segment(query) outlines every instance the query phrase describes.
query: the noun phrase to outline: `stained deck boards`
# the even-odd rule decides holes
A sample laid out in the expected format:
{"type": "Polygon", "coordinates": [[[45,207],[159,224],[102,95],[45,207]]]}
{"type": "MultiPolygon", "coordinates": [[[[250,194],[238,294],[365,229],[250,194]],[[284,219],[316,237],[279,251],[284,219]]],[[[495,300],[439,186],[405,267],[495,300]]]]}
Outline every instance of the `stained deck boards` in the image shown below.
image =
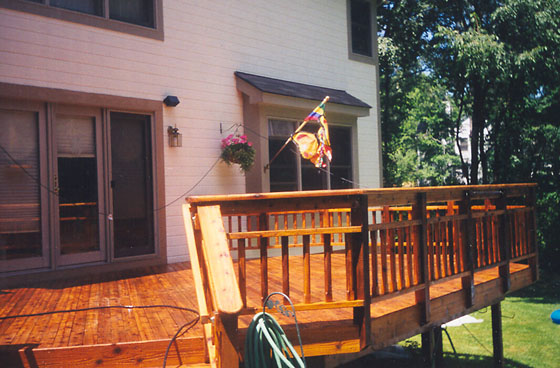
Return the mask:
{"type": "MultiPolygon", "coordinates": [[[[150,341],[154,356],[162,358],[166,344],[180,326],[192,318],[190,313],[177,310],[160,308],[127,310],[123,309],[99,310],[0,320],[0,357],[7,346],[20,347],[27,345],[60,352],[63,356],[80,358],[81,354],[106,354],[112,344],[133,343],[150,341]]],[[[167,304],[196,309],[196,298],[189,262],[109,274],[91,275],[83,279],[43,282],[20,288],[5,289],[0,292],[0,316],[8,316],[76,308],[113,305],[146,305],[167,304]]],[[[335,334],[340,342],[338,348],[346,350],[359,350],[359,341],[356,326],[352,325],[352,308],[315,311],[301,311],[296,315],[303,326],[304,343],[308,344],[307,353],[315,355],[325,352],[333,353],[333,345],[319,339],[309,331],[320,329],[325,331],[324,337],[335,334]]],[[[372,332],[382,338],[382,329],[391,330],[391,336],[405,338],[418,332],[419,326],[403,323],[392,325],[396,315],[402,321],[415,321],[418,311],[413,292],[378,301],[374,297],[371,308],[372,322],[380,330],[372,332]]],[[[431,286],[432,314],[438,314],[439,319],[448,319],[467,311],[457,306],[446,306],[445,298],[461,292],[461,280],[459,278],[431,286]]],[[[256,259],[247,261],[247,306],[261,306],[261,294],[259,278],[260,262],[256,259]]],[[[344,254],[334,252],[331,259],[332,265],[333,300],[346,301],[344,254]]],[[[311,303],[324,301],[323,254],[315,254],[310,256],[311,270],[319,270],[311,278],[311,303]]],[[[487,293],[478,295],[481,303],[489,302],[488,294],[500,295],[497,267],[474,274],[478,290],[489,284],[487,293]]],[[[269,291],[282,290],[282,257],[270,257],[268,261],[269,291]]],[[[199,356],[203,353],[203,331],[198,325],[182,336],[182,346],[196,351],[199,356]]],[[[511,264],[512,288],[519,288],[532,283],[527,276],[516,277],[529,271],[527,265],[511,264]]],[[[295,303],[304,301],[304,281],[290,283],[290,294],[295,303]]],[[[303,256],[290,256],[290,273],[302,275],[303,256]]],[[[293,331],[293,319],[276,314],[277,319],[285,326],[289,336],[293,331]]],[[[238,319],[242,337],[252,316],[246,315],[238,319]]],[[[134,344],[127,344],[130,354],[134,354],[134,344]]],[[[377,339],[376,344],[385,343],[377,339]]]]}
{"type": "MultiPolygon", "coordinates": [[[[143,306],[168,304],[197,310],[191,271],[188,263],[156,267],[150,267],[138,270],[92,276],[77,280],[61,280],[39,283],[26,287],[2,290],[0,294],[0,316],[7,316],[51,311],[114,305],[125,305],[143,306]]],[[[186,311],[164,308],[152,309],[111,309],[93,310],[71,313],[60,313],[42,316],[11,319],[0,321],[0,345],[21,344],[39,344],[43,347],[62,347],[164,339],[170,339],[179,327],[195,316],[186,311]]],[[[187,336],[202,336],[202,330],[196,326],[187,336]]]]}

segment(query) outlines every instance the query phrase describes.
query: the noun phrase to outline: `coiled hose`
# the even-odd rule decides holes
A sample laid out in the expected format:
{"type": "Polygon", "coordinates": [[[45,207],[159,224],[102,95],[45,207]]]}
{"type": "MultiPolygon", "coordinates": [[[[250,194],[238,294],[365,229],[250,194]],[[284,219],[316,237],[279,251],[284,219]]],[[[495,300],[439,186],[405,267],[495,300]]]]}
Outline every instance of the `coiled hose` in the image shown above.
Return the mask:
{"type": "Polygon", "coordinates": [[[295,315],[295,310],[291,301],[284,293],[276,292],[271,294],[264,300],[263,312],[256,314],[249,325],[245,342],[244,362],[246,368],[306,368],[305,359],[299,329],[295,315]],[[283,296],[289,301],[292,306],[293,314],[295,320],[302,357],[300,358],[279,324],[271,315],[266,313],[265,310],[268,300],[273,294],[278,294],[283,296]]]}

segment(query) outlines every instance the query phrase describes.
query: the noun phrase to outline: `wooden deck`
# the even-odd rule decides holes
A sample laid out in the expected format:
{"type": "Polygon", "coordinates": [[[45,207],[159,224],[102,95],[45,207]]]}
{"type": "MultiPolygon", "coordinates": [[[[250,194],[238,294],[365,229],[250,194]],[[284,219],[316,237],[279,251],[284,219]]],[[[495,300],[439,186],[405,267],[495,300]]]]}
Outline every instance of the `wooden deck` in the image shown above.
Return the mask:
{"type": "MultiPolygon", "coordinates": [[[[179,328],[196,316],[188,311],[160,307],[145,309],[105,309],[0,320],[0,359],[8,367],[36,366],[49,367],[74,365],[82,367],[93,366],[160,366],[169,341],[179,328]]],[[[18,288],[2,290],[0,294],[0,317],[42,313],[51,311],[106,306],[136,306],[169,305],[197,309],[195,291],[189,262],[146,268],[123,272],[92,276],[77,280],[52,281],[18,288]]],[[[328,309],[297,312],[307,356],[360,351],[360,344],[351,309],[328,309]],[[337,336],[335,345],[329,331],[337,336]],[[323,335],[316,335],[317,328],[324,331],[323,335]]],[[[411,316],[418,315],[414,293],[407,293],[371,303],[374,346],[381,348],[423,331],[411,316]]],[[[461,305],[457,300],[465,299],[460,286],[462,281],[458,278],[433,286],[432,301],[434,319],[444,323],[468,312],[461,308],[453,310],[448,307],[461,305]]],[[[202,326],[198,324],[179,338],[169,355],[168,366],[199,364],[204,362],[204,344],[202,326]]],[[[476,274],[475,286],[480,302],[470,309],[475,310],[500,300],[502,293],[496,293],[500,288],[498,269],[492,268],[476,274]]],[[[511,264],[512,290],[531,284],[531,274],[527,265],[511,264]]],[[[335,252],[332,259],[335,283],[344,283],[344,254],[335,252]]],[[[248,285],[259,285],[259,259],[247,261],[248,285]]],[[[324,286],[322,274],[312,278],[312,302],[320,302],[324,286]]],[[[290,337],[295,341],[294,320],[275,312],[275,316],[284,327],[290,337]]],[[[281,271],[281,257],[271,257],[268,262],[271,281],[277,279],[274,275],[281,271]]],[[[303,267],[303,256],[291,256],[289,263],[293,274],[301,274],[303,267]]],[[[292,284],[291,297],[296,304],[304,299],[302,282],[292,284]]],[[[247,296],[249,305],[260,305],[260,289],[251,287],[247,296]]],[[[239,317],[240,347],[252,314],[239,317]]],[[[335,286],[334,300],[344,300],[347,295],[335,286]]],[[[310,261],[315,264],[323,264],[323,254],[313,254],[310,261]]],[[[269,285],[271,291],[281,290],[281,283],[273,282],[269,285]]]]}
{"type": "MultiPolygon", "coordinates": [[[[167,345],[180,326],[197,317],[196,313],[164,307],[130,309],[102,309],[0,320],[0,361],[9,362],[7,366],[26,366],[35,362],[37,366],[106,366],[117,365],[144,366],[161,366],[167,345]]],[[[43,313],[53,311],[111,306],[139,306],[168,305],[188,308],[197,311],[195,291],[189,263],[180,263],[165,266],[144,268],[135,270],[96,275],[81,279],[53,281],[0,291],[0,317],[43,313]]],[[[204,362],[204,347],[201,328],[199,324],[178,339],[178,350],[172,349],[168,361],[169,365],[204,362]]]]}
{"type": "MultiPolygon", "coordinates": [[[[538,274],[534,214],[534,185],[515,185],[403,189],[395,190],[355,190],[224,196],[194,197],[183,208],[187,243],[192,262],[41,283],[0,291],[0,362],[16,367],[118,366],[143,367],[161,366],[169,343],[180,327],[195,318],[197,314],[171,306],[197,310],[201,321],[177,339],[170,349],[167,366],[237,367],[242,360],[244,337],[252,316],[262,309],[262,302],[269,293],[279,291],[288,295],[295,304],[306,357],[357,352],[367,347],[381,348],[420,333],[433,335],[435,327],[468,313],[489,306],[497,307],[506,294],[534,283],[538,274]],[[5,317],[87,308],[83,311],[11,318],[5,317]],[[143,308],[104,308],[108,306],[134,306],[143,308]]],[[[291,341],[296,342],[294,319],[271,310],[282,325],[291,341]]]]}

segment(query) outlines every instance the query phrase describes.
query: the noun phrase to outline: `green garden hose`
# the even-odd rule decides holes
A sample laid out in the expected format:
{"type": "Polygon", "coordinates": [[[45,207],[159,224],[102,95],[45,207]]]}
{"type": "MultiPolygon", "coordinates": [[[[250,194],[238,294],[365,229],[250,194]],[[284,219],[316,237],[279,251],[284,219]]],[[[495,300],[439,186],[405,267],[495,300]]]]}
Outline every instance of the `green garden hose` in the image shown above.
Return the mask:
{"type": "MultiPolygon", "coordinates": [[[[263,306],[263,312],[256,314],[248,328],[245,343],[244,363],[246,368],[305,368],[305,358],[302,351],[302,358],[300,358],[292,345],[287,338],[283,330],[276,320],[269,314],[265,312],[263,306]]],[[[281,293],[273,293],[265,299],[265,306],[269,297],[275,294],[280,294],[289,299],[287,296],[281,293]]],[[[301,347],[301,339],[296,318],[296,326],[301,347]]]]}

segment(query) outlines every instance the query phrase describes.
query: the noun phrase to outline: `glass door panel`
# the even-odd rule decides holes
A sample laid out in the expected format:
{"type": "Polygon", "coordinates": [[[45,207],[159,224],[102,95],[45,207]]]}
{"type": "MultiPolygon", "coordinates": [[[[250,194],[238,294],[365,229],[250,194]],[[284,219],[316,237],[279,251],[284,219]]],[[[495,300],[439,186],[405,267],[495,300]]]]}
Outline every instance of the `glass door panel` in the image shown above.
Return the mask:
{"type": "Polygon", "coordinates": [[[99,172],[100,160],[97,153],[97,142],[98,138],[96,116],[67,115],[57,114],[54,127],[56,140],[56,169],[55,182],[58,192],[58,218],[59,264],[68,264],[89,262],[103,259],[102,246],[100,240],[100,214],[99,197],[100,189],[99,172]]]}
{"type": "Polygon", "coordinates": [[[113,214],[114,255],[116,258],[151,254],[155,252],[154,241],[154,223],[152,162],[150,136],[150,116],[126,113],[112,112],[110,116],[111,124],[110,132],[111,136],[111,179],[113,214]]]}
{"type": "Polygon", "coordinates": [[[46,266],[48,257],[43,240],[42,222],[41,189],[40,185],[41,179],[40,154],[39,111],[31,111],[4,109],[0,108],[0,265],[1,271],[5,271],[46,266]]]}

